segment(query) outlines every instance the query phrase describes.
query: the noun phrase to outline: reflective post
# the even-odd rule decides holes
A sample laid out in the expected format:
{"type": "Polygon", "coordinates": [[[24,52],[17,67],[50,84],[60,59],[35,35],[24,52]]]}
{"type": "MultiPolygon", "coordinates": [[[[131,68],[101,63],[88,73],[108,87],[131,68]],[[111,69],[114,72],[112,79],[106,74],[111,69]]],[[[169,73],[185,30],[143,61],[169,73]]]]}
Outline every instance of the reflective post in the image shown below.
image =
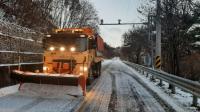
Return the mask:
{"type": "Polygon", "coordinates": [[[172,94],[175,94],[176,93],[175,86],[173,84],[171,90],[172,90],[172,94]]]}
{"type": "Polygon", "coordinates": [[[193,96],[192,106],[197,106],[198,102],[198,97],[194,95],[193,96]]]}

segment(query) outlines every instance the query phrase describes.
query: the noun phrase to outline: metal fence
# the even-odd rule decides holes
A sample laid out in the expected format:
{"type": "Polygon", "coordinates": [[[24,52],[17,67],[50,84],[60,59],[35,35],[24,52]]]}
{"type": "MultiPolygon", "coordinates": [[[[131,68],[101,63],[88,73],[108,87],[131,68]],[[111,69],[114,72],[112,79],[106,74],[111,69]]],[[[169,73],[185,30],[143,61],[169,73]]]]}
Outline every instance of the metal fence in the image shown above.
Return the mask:
{"type": "Polygon", "coordinates": [[[123,62],[137,70],[142,72],[144,75],[144,72],[146,72],[148,76],[149,74],[157,78],[158,79],[165,81],[170,84],[172,85],[172,93],[175,93],[175,86],[182,89],[183,90],[187,92],[192,94],[193,96],[193,100],[192,104],[193,106],[197,106],[198,101],[198,97],[200,97],[200,83],[195,81],[190,80],[180,77],[161,71],[156,70],[140,65],[134,63],[130,63],[130,62],[125,61],[123,62]]]}
{"type": "Polygon", "coordinates": [[[41,64],[43,59],[43,51],[42,42],[43,34],[24,27],[11,23],[0,20],[0,63],[0,67],[7,66],[13,66],[27,64],[41,64]]]}

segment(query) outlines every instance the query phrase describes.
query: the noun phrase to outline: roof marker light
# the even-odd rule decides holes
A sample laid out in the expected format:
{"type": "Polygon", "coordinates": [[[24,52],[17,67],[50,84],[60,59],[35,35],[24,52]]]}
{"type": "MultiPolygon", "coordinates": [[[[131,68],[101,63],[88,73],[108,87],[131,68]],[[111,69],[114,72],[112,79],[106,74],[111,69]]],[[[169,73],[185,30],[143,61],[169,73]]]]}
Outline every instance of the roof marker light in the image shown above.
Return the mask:
{"type": "Polygon", "coordinates": [[[80,35],[80,37],[85,37],[85,35],[80,35]]]}

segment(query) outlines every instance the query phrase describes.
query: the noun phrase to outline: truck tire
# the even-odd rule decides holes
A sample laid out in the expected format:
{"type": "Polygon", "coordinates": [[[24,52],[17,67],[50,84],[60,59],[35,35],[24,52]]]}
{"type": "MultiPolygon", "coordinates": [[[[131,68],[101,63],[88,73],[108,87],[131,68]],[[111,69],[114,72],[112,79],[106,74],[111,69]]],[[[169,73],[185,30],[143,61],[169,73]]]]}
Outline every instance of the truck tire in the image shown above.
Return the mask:
{"type": "Polygon", "coordinates": [[[92,74],[94,78],[97,78],[98,76],[98,63],[95,63],[92,67],[93,73],[92,74]]]}
{"type": "Polygon", "coordinates": [[[92,85],[91,84],[93,80],[93,73],[92,66],[89,70],[88,76],[86,84],[88,85],[92,85]]]}
{"type": "Polygon", "coordinates": [[[98,70],[98,74],[100,77],[101,73],[101,62],[99,62],[98,67],[99,65],[98,70]]]}

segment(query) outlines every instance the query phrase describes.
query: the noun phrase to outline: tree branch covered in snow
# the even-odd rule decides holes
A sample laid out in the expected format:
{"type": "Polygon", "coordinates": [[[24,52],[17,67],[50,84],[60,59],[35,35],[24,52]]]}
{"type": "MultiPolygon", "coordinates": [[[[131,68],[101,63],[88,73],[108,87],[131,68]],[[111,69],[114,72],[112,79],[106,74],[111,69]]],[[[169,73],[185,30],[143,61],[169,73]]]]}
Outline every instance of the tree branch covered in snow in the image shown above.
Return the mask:
{"type": "Polygon", "coordinates": [[[0,0],[0,6],[1,18],[5,21],[14,22],[17,24],[39,31],[45,32],[49,31],[54,28],[75,27],[91,27],[98,31],[98,19],[97,12],[92,4],[87,0],[0,0]]]}
{"type": "Polygon", "coordinates": [[[11,23],[0,20],[0,31],[1,35],[9,36],[15,38],[13,37],[25,39],[27,40],[38,41],[42,41],[43,34],[27,28],[25,27],[20,26],[14,23],[11,23]]]}

